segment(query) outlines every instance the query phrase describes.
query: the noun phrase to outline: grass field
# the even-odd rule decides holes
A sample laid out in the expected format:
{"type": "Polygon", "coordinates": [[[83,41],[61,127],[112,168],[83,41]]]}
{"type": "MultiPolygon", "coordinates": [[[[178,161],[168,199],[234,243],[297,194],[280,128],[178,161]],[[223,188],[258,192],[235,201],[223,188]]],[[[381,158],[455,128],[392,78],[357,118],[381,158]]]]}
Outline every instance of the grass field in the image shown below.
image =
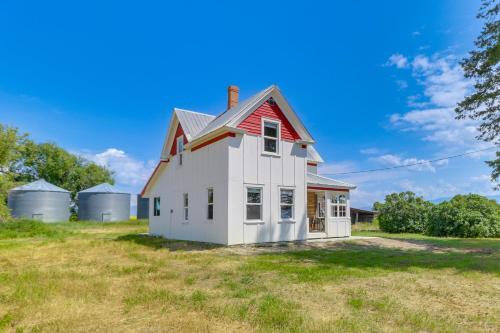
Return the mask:
{"type": "Polygon", "coordinates": [[[416,235],[389,235],[375,231],[355,231],[361,235],[378,236],[382,238],[342,242],[250,247],[225,247],[153,238],[140,234],[147,231],[147,223],[134,221],[115,224],[83,223],[69,223],[50,225],[26,222],[0,225],[0,331],[27,332],[122,332],[126,331],[205,332],[263,331],[270,332],[494,332],[500,331],[500,240],[471,240],[434,238],[416,235]]]}

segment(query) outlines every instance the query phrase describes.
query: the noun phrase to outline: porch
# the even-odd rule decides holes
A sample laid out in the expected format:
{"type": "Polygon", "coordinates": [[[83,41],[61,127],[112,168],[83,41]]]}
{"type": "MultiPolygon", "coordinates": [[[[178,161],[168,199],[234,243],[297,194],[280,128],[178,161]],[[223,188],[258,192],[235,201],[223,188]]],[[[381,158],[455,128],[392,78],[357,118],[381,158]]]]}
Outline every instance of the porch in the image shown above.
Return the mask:
{"type": "Polygon", "coordinates": [[[349,191],[356,186],[328,178],[309,173],[308,175],[307,198],[307,211],[308,239],[313,239],[335,237],[349,237],[351,233],[349,207],[349,191]]]}

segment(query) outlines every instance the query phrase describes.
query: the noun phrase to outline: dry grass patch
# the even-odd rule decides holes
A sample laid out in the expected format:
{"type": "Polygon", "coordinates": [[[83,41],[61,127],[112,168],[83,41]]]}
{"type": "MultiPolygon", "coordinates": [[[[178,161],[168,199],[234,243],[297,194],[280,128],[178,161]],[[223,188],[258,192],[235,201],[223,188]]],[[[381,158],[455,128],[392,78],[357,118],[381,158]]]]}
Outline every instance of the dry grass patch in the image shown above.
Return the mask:
{"type": "Polygon", "coordinates": [[[99,331],[114,332],[134,331],[217,332],[255,331],[262,332],[409,332],[486,331],[495,332],[500,330],[500,255],[496,247],[488,243],[488,251],[464,251],[460,245],[435,248],[423,240],[378,240],[264,247],[221,247],[216,245],[167,240],[145,236],[148,225],[128,223],[109,225],[67,223],[43,228],[42,235],[25,231],[30,237],[3,238],[0,242],[0,331],[77,332],[99,331]]]}

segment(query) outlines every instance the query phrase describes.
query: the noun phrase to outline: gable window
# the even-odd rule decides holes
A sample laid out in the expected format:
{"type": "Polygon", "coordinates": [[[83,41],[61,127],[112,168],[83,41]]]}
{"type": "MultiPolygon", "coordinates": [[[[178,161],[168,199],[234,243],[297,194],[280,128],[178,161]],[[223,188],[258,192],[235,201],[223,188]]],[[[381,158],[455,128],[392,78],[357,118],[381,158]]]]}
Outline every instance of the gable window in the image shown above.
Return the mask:
{"type": "Polygon", "coordinates": [[[275,121],[263,120],[263,142],[264,146],[263,148],[265,152],[270,153],[279,154],[279,147],[280,127],[280,123],[275,121]]]}
{"type": "Polygon", "coordinates": [[[294,190],[292,189],[280,189],[280,216],[282,220],[290,220],[294,218],[294,190]]]}
{"type": "Polygon", "coordinates": [[[187,221],[189,217],[189,202],[188,193],[184,193],[183,196],[184,220],[187,221]]]}
{"type": "Polygon", "coordinates": [[[156,216],[160,216],[160,197],[154,197],[153,204],[153,215],[156,216]]]}
{"type": "Polygon", "coordinates": [[[214,193],[213,188],[209,188],[207,191],[207,196],[208,194],[207,201],[207,219],[209,220],[213,220],[214,212],[214,193]]]}
{"type": "Polygon", "coordinates": [[[335,194],[332,199],[331,210],[331,216],[334,217],[346,217],[347,215],[347,199],[345,194],[335,194]]]}
{"type": "Polygon", "coordinates": [[[182,152],[184,151],[184,143],[183,136],[179,136],[177,139],[177,152],[179,156],[179,164],[182,165],[183,156],[182,152]]]}
{"type": "Polygon", "coordinates": [[[246,220],[262,220],[262,188],[258,187],[247,187],[246,208],[246,220]]]}

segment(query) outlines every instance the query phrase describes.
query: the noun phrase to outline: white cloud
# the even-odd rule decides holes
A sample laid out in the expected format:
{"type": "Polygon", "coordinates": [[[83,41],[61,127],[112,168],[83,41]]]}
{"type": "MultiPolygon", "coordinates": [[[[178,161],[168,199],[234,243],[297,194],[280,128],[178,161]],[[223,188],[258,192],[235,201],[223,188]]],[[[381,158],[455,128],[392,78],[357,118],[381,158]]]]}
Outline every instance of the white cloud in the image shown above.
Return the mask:
{"type": "Polygon", "coordinates": [[[419,31],[413,31],[412,34],[412,36],[417,37],[415,36],[420,36],[421,34],[421,32],[419,31]]]}
{"type": "Polygon", "coordinates": [[[148,161],[146,162],[138,160],[128,155],[125,151],[114,148],[109,148],[100,153],[93,153],[85,152],[79,154],[84,157],[100,165],[105,166],[114,172],[114,176],[118,187],[126,189],[135,193],[139,192],[142,187],[146,182],[154,169],[154,161],[148,161]]]}
{"type": "Polygon", "coordinates": [[[402,55],[402,54],[397,53],[390,56],[387,63],[386,62],[386,66],[395,66],[398,68],[405,68],[408,66],[409,62],[408,63],[408,58],[402,55]]]}
{"type": "Polygon", "coordinates": [[[401,156],[390,154],[386,154],[373,159],[381,163],[390,166],[408,166],[407,169],[417,171],[426,171],[435,172],[436,170],[434,166],[428,161],[423,159],[411,158],[402,158],[401,156]]]}
{"type": "Polygon", "coordinates": [[[370,148],[362,149],[360,151],[361,154],[368,155],[380,154],[381,152],[381,150],[377,148],[373,148],[374,147],[370,148]]]}
{"type": "Polygon", "coordinates": [[[421,140],[436,143],[447,152],[454,152],[486,148],[491,145],[476,140],[478,122],[469,119],[457,120],[455,116],[454,107],[472,90],[472,82],[464,77],[462,69],[456,56],[436,54],[432,56],[418,55],[408,65],[417,83],[423,87],[423,95],[415,94],[408,96],[408,106],[415,108],[405,113],[396,113],[389,116],[390,123],[400,130],[416,132],[420,136],[421,140]]]}

